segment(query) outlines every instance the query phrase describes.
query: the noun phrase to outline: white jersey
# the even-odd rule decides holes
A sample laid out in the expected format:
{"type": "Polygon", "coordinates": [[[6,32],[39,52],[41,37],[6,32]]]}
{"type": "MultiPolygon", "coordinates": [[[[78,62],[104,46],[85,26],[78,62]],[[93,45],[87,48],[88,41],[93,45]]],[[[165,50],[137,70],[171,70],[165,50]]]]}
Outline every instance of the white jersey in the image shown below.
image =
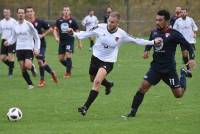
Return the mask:
{"type": "Polygon", "coordinates": [[[155,41],[151,41],[137,38],[133,37],[128,34],[123,30],[120,28],[118,28],[116,32],[112,33],[110,33],[107,29],[107,24],[99,24],[99,25],[95,27],[89,31],[85,31],[75,32],[74,35],[76,37],[79,39],[82,39],[94,36],[97,38],[93,47],[93,55],[99,59],[105,62],[115,62],[117,61],[118,51],[122,43],[126,43],[130,42],[135,43],[139,45],[153,45],[155,41]]]}
{"type": "Polygon", "coordinates": [[[38,34],[32,23],[31,23],[26,20],[25,20],[21,23],[17,22],[16,25],[12,31],[12,35],[8,40],[8,44],[14,44],[12,43],[16,42],[16,50],[32,50],[34,49],[39,50],[40,48],[40,39],[38,34]]]}
{"type": "Polygon", "coordinates": [[[86,31],[88,31],[92,28],[98,25],[98,21],[99,22],[96,16],[92,15],[94,16],[91,16],[89,15],[85,17],[82,21],[82,25],[86,27],[86,31]]]}
{"type": "Polygon", "coordinates": [[[8,20],[4,18],[4,20],[3,18],[0,22],[0,34],[2,35],[1,38],[2,39],[3,39],[7,40],[11,35],[12,34],[12,30],[16,24],[16,20],[12,18],[9,18],[8,20]]]}
{"type": "Polygon", "coordinates": [[[174,25],[173,28],[180,32],[188,42],[192,44],[196,43],[196,41],[194,35],[194,31],[195,33],[198,29],[197,26],[194,21],[191,17],[186,17],[186,19],[180,18],[179,18],[176,20],[174,25]]]}

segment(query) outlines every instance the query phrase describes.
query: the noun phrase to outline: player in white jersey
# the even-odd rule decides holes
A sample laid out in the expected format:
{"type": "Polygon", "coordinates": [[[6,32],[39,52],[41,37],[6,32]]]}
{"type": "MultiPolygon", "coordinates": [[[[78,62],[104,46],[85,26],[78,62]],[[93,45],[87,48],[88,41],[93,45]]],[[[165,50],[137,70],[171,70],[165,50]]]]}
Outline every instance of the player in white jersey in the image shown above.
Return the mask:
{"type": "Polygon", "coordinates": [[[100,24],[89,31],[82,31],[79,33],[73,33],[75,37],[79,38],[77,39],[82,39],[94,36],[97,38],[93,47],[93,54],[91,58],[90,68],[89,71],[91,82],[93,82],[92,90],[90,91],[88,99],[82,107],[78,108],[78,112],[79,112],[84,116],[92,103],[93,103],[97,96],[101,85],[105,86],[105,94],[108,95],[111,91],[112,86],[113,88],[113,82],[109,82],[106,78],[106,77],[110,72],[113,68],[114,63],[117,61],[118,52],[119,48],[122,44],[123,43],[130,42],[135,43],[141,45],[151,45],[158,44],[162,43],[162,39],[158,38],[154,40],[151,41],[137,38],[135,38],[126,33],[125,31],[118,27],[120,18],[120,16],[118,12],[112,12],[109,17],[108,22],[107,24],[100,24]]]}
{"type": "Polygon", "coordinates": [[[10,9],[5,8],[3,11],[4,19],[3,18],[0,22],[0,32],[2,41],[1,44],[0,61],[3,61],[9,68],[8,76],[11,78],[13,74],[14,64],[15,54],[14,56],[15,52],[15,44],[14,44],[10,46],[5,46],[4,43],[11,35],[11,32],[14,26],[15,26],[16,20],[11,17],[11,13],[10,9]]]}
{"type": "MultiPolygon", "coordinates": [[[[189,43],[190,43],[194,50],[195,50],[196,36],[196,32],[198,31],[198,27],[197,26],[192,18],[188,16],[187,9],[183,9],[181,10],[182,12],[182,16],[175,21],[173,28],[180,32],[189,43]]],[[[187,64],[189,59],[188,57],[189,53],[186,48],[182,47],[181,48],[184,64],[186,64],[187,69],[189,74],[190,74],[190,77],[192,77],[191,70],[188,64],[187,64]]]]}
{"type": "Polygon", "coordinates": [[[4,44],[9,46],[15,42],[16,42],[16,53],[20,66],[22,73],[23,76],[28,85],[28,88],[31,89],[33,88],[33,84],[27,71],[28,70],[32,70],[30,71],[34,72],[35,68],[32,63],[33,55],[37,55],[39,54],[40,44],[40,39],[38,34],[36,30],[32,24],[26,20],[25,19],[25,9],[21,8],[19,8],[18,10],[17,8],[17,13],[18,21],[12,31],[12,35],[4,44]]]}
{"type": "MultiPolygon", "coordinates": [[[[82,21],[82,25],[86,27],[86,31],[88,31],[92,28],[98,25],[99,22],[97,18],[94,14],[94,11],[93,10],[89,10],[89,14],[85,17],[84,18],[82,21]]],[[[89,37],[90,45],[90,49],[88,50],[92,50],[92,48],[94,44],[94,39],[91,37],[89,37]]]]}

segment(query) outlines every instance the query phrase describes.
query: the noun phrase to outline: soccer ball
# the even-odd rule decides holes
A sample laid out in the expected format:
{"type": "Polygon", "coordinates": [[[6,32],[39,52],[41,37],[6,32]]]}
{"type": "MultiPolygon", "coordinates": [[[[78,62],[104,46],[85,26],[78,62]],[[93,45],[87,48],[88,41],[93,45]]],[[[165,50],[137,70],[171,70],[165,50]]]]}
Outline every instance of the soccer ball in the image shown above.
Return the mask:
{"type": "Polygon", "coordinates": [[[22,117],[22,113],[20,109],[16,107],[12,107],[14,108],[10,108],[7,114],[8,120],[11,121],[17,121],[21,119],[22,117]]]}

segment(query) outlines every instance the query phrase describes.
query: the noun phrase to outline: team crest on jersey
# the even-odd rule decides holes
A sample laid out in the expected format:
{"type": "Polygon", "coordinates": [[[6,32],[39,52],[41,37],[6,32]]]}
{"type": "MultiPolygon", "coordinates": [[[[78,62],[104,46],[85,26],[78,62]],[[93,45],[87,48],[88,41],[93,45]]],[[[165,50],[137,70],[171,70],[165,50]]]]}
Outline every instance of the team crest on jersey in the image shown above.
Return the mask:
{"type": "Polygon", "coordinates": [[[115,39],[116,43],[119,39],[119,37],[116,37],[115,39]]]}
{"type": "Polygon", "coordinates": [[[38,23],[36,22],[34,24],[37,28],[38,23]]]}
{"type": "Polygon", "coordinates": [[[69,20],[70,25],[72,22],[72,20],[69,20]]]}
{"type": "Polygon", "coordinates": [[[165,37],[169,37],[170,35],[170,33],[165,33],[165,37]]]}

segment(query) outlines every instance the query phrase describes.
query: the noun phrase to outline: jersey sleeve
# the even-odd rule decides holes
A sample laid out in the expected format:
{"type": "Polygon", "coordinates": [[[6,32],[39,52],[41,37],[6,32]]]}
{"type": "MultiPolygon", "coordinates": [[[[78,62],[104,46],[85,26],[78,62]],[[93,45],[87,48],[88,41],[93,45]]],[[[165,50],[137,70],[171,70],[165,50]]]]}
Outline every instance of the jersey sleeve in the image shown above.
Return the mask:
{"type": "Polygon", "coordinates": [[[173,29],[177,30],[178,31],[179,31],[178,20],[176,21],[175,22],[173,26],[173,29]]]}
{"type": "Polygon", "coordinates": [[[193,31],[196,31],[194,32],[198,31],[198,28],[196,24],[192,18],[191,17],[193,31]]]}
{"type": "Polygon", "coordinates": [[[182,34],[177,31],[176,34],[176,39],[180,45],[184,46],[189,52],[189,55],[190,59],[194,59],[195,57],[194,51],[191,44],[190,45],[188,41],[187,43],[187,41],[182,34]]]}
{"type": "Polygon", "coordinates": [[[41,21],[42,25],[42,28],[46,30],[47,30],[51,27],[50,26],[46,21],[41,21]]]}
{"type": "Polygon", "coordinates": [[[122,41],[122,42],[127,43],[129,42],[134,43],[138,45],[154,45],[154,41],[153,40],[151,41],[139,38],[133,37],[133,36],[126,33],[122,41]]]}
{"type": "Polygon", "coordinates": [[[82,25],[85,26],[86,26],[86,21],[87,17],[83,17],[85,18],[82,20],[82,25]]]}
{"type": "MultiPolygon", "coordinates": [[[[150,51],[152,49],[152,45],[146,45],[145,48],[144,52],[145,51],[150,51]]],[[[152,31],[149,38],[149,40],[153,40],[152,33],[152,31]]]]}
{"type": "Polygon", "coordinates": [[[97,33],[93,31],[82,31],[78,32],[74,32],[74,35],[72,35],[80,40],[90,37],[97,36],[97,33]]]}
{"type": "Polygon", "coordinates": [[[2,30],[1,21],[0,22],[0,34],[2,34],[2,30]]]}
{"type": "Polygon", "coordinates": [[[34,48],[37,50],[41,49],[40,48],[41,42],[37,31],[31,23],[27,22],[28,25],[30,29],[30,32],[33,36],[34,42],[35,40],[35,44],[34,48]]]}
{"type": "Polygon", "coordinates": [[[72,27],[74,31],[78,30],[79,28],[77,23],[75,19],[73,19],[72,27]]]}
{"type": "Polygon", "coordinates": [[[8,39],[7,41],[9,46],[10,45],[14,44],[17,40],[17,36],[14,28],[12,28],[11,35],[8,39]]]}

